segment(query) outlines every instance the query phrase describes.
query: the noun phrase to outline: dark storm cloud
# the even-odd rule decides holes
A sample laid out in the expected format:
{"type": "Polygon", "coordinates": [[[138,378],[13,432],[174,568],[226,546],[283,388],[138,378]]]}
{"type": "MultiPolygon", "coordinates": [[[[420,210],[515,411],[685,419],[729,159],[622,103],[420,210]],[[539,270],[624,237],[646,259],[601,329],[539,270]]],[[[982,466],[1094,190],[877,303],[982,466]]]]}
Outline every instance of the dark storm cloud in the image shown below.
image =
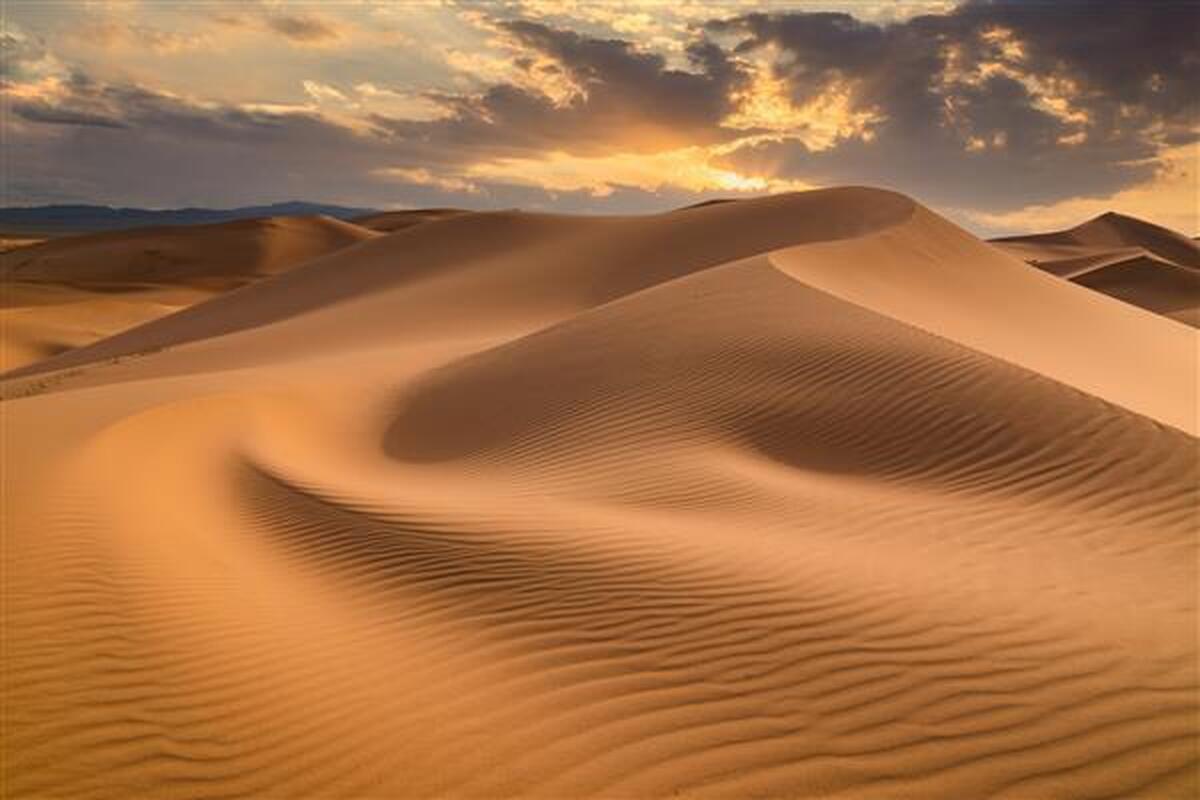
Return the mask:
{"type": "Polygon", "coordinates": [[[1002,210],[1084,194],[1105,194],[1150,177],[1155,167],[1150,161],[1161,145],[1193,142],[1200,104],[1200,59],[1196,6],[1178,2],[1068,2],[971,2],[946,15],[925,16],[886,26],[868,24],[841,13],[754,14],[707,24],[711,34],[735,40],[734,51],[747,54],[773,45],[787,55],[780,68],[797,103],[803,103],[836,78],[854,81],[858,106],[879,109],[883,118],[870,142],[851,140],[824,152],[810,152],[798,142],[760,144],[730,157],[730,166],[768,169],[822,183],[870,182],[891,184],[934,203],[1002,210]],[[1047,105],[1047,99],[1068,101],[1071,111],[1086,114],[1086,124],[1066,119],[1047,105]],[[1000,63],[1019,75],[977,73],[979,66],[1000,63]],[[1006,59],[1001,49],[1004,38],[1020,48],[1019,56],[1006,59]],[[1047,81],[1058,81],[1063,97],[1046,97],[1047,81]],[[972,81],[955,80],[964,73],[978,76],[972,81]]]}

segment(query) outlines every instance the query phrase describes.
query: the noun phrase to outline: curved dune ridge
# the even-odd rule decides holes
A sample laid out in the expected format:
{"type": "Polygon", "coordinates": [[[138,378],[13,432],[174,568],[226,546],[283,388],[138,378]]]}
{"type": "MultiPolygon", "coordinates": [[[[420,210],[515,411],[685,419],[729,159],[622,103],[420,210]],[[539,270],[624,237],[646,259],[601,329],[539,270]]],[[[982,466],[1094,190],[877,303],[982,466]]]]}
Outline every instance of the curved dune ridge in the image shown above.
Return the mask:
{"type": "Polygon", "coordinates": [[[650,217],[596,218],[472,212],[390,233],[56,359],[5,381],[4,791],[11,797],[656,797],[1187,798],[1198,793],[1197,496],[1194,338],[1188,328],[1042,273],[982,243],[905,197],[871,189],[840,189],[712,205],[650,217]],[[1140,359],[1119,344],[1136,337],[1140,359]]]}
{"type": "Polygon", "coordinates": [[[1073,228],[1063,231],[993,240],[996,246],[1046,271],[1139,307],[1200,329],[1200,248],[1195,241],[1170,230],[1127,216],[1110,212],[1073,228]]]}

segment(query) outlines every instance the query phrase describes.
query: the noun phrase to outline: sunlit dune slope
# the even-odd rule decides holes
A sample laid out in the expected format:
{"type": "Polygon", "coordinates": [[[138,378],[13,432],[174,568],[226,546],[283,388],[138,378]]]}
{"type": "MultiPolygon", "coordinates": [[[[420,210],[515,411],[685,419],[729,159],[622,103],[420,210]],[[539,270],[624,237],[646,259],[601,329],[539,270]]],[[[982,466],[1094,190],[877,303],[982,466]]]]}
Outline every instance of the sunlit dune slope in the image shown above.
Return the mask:
{"type": "Polygon", "coordinates": [[[1132,304],[1195,327],[1200,327],[1200,248],[1195,241],[1175,232],[1125,215],[1107,213],[1069,230],[994,240],[996,246],[1046,271],[1132,304]]]}
{"type": "Polygon", "coordinates": [[[1197,481],[1193,334],[1186,327],[1043,273],[979,241],[902,195],[857,187],[719,204],[647,217],[578,218],[510,212],[454,216],[382,236],[76,351],[5,380],[4,559],[4,784],[11,797],[397,797],[1192,798],[1197,784],[1197,481]],[[1137,339],[1140,359],[1118,340],[1137,339]]]}

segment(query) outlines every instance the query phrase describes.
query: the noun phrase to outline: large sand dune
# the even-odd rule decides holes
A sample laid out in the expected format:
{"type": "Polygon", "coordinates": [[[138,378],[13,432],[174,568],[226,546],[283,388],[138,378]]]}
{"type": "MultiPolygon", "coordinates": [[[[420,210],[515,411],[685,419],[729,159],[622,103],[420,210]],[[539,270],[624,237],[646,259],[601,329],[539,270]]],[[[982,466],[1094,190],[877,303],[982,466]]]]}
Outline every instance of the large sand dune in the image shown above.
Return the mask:
{"type": "Polygon", "coordinates": [[[704,206],[651,217],[578,218],[513,212],[458,215],[405,227],[12,374],[4,382],[4,788],[13,797],[687,797],[1008,798],[1195,797],[1198,786],[1196,337],[1180,324],[1028,267],[898,194],[842,189],[704,206]]]}

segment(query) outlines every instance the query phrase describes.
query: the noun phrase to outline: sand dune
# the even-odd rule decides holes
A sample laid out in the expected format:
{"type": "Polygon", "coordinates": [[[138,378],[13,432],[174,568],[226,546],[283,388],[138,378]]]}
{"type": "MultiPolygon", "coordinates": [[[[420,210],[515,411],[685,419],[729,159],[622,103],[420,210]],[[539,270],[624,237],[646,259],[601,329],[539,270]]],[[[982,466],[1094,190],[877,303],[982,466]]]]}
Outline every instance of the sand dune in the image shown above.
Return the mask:
{"type": "Polygon", "coordinates": [[[373,236],[372,231],[327,216],[262,218],[209,225],[169,226],[92,234],[54,239],[4,254],[0,259],[0,279],[78,285],[101,283],[108,289],[120,283],[190,285],[202,288],[237,286],[252,278],[273,273],[373,236]]]}
{"type": "Polygon", "coordinates": [[[6,370],[37,362],[74,348],[83,346],[213,296],[211,291],[166,286],[150,289],[101,291],[43,282],[36,283],[4,282],[0,292],[0,369],[6,370]]]}
{"type": "Polygon", "coordinates": [[[1121,300],[1195,327],[1200,327],[1200,248],[1195,241],[1173,231],[1124,215],[1107,213],[1071,229],[1052,233],[1005,238],[992,241],[1001,249],[1047,271],[1121,300]]]}
{"type": "Polygon", "coordinates": [[[0,310],[0,326],[5,332],[0,353],[0,369],[9,370],[90,343],[203,300],[376,235],[373,231],[327,217],[278,217],[196,226],[170,226],[93,234],[55,239],[0,253],[0,278],[3,306],[0,310]]]}
{"type": "Polygon", "coordinates": [[[649,217],[580,218],[512,212],[464,214],[403,228],[28,368],[5,380],[5,788],[13,797],[1003,797],[1195,797],[1198,785],[1196,339],[1188,328],[1028,267],[896,193],[842,188],[706,206],[649,217]]]}
{"type": "MultiPolygon", "coordinates": [[[[61,371],[264,326],[249,349],[222,339],[200,347],[223,366],[303,355],[351,342],[371,344],[400,337],[430,339],[525,334],[629,293],[704,268],[800,242],[853,236],[905,219],[913,211],[912,201],[891,193],[857,189],[839,189],[702,208],[650,217],[577,217],[516,212],[471,213],[410,228],[356,247],[353,252],[333,253],[273,279],[14,373],[61,371]],[[316,314],[296,328],[282,322],[316,314]]],[[[176,367],[174,357],[154,361],[152,369],[195,369],[194,357],[176,367]]],[[[91,373],[69,377],[73,384],[94,380],[91,373]]]]}

